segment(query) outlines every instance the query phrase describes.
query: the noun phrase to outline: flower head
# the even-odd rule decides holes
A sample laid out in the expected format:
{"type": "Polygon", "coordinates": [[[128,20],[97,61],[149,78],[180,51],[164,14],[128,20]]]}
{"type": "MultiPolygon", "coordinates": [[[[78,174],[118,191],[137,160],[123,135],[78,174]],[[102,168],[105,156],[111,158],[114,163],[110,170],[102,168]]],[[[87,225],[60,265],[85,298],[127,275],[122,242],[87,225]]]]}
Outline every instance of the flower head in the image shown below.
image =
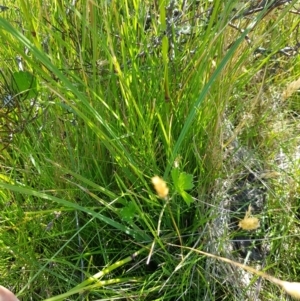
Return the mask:
{"type": "Polygon", "coordinates": [[[157,194],[160,198],[165,198],[167,197],[169,192],[169,188],[168,188],[166,183],[163,179],[158,176],[154,176],[151,180],[152,180],[152,183],[157,194]]]}
{"type": "Polygon", "coordinates": [[[238,223],[239,227],[245,230],[254,230],[260,227],[260,223],[258,219],[259,218],[253,217],[246,217],[238,223]]]}
{"type": "Polygon", "coordinates": [[[260,223],[258,219],[259,218],[253,217],[251,216],[251,212],[252,208],[250,204],[249,207],[247,211],[246,212],[244,219],[239,222],[238,226],[244,230],[254,230],[260,227],[260,223]]]}
{"type": "Polygon", "coordinates": [[[294,282],[282,281],[281,287],[291,296],[294,298],[299,300],[300,298],[300,283],[296,282],[294,282]]]}

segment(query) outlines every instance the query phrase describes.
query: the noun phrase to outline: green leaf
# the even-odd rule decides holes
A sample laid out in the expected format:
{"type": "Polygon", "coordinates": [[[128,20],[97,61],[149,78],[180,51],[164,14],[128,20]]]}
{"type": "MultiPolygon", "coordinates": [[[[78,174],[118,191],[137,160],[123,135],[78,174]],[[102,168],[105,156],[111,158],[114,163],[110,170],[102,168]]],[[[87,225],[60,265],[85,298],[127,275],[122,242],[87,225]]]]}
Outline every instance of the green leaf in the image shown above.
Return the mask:
{"type": "Polygon", "coordinates": [[[133,219],[136,213],[136,208],[134,203],[133,202],[129,202],[125,207],[121,209],[120,213],[123,220],[127,222],[131,222],[133,219]]]}
{"type": "Polygon", "coordinates": [[[180,169],[176,168],[171,171],[171,174],[175,188],[179,193],[183,192],[183,191],[192,189],[194,187],[193,180],[193,176],[184,172],[179,172],[179,170],[180,169]]]}
{"type": "Polygon", "coordinates": [[[181,195],[182,197],[188,206],[194,201],[191,195],[184,191],[181,193],[181,195]]]}
{"type": "Polygon", "coordinates": [[[145,233],[140,232],[142,231],[137,231],[130,228],[104,215],[93,210],[88,207],[81,206],[76,203],[59,198],[46,193],[37,191],[30,188],[25,188],[22,186],[13,185],[4,183],[5,182],[0,181],[0,189],[7,189],[11,191],[17,192],[24,195],[29,195],[34,196],[50,201],[55,202],[61,206],[68,208],[70,208],[84,212],[121,231],[136,238],[137,237],[144,240],[150,240],[150,237],[145,233]]]}
{"type": "Polygon", "coordinates": [[[36,97],[37,93],[37,84],[36,77],[32,75],[32,74],[26,71],[19,71],[12,74],[12,88],[16,94],[22,94],[21,96],[23,100],[32,98],[36,97]]]}
{"type": "Polygon", "coordinates": [[[179,183],[181,190],[189,190],[193,188],[194,187],[193,180],[193,176],[184,172],[181,172],[179,178],[179,183]]]}
{"type": "Polygon", "coordinates": [[[178,168],[174,168],[173,170],[172,168],[171,174],[171,178],[172,176],[173,183],[177,192],[179,192],[180,188],[179,187],[179,179],[180,173],[178,168]]]}
{"type": "Polygon", "coordinates": [[[193,180],[193,175],[185,173],[186,172],[180,172],[178,168],[174,168],[171,172],[171,174],[173,182],[175,189],[182,197],[187,204],[189,206],[193,201],[193,200],[192,196],[187,193],[186,190],[190,190],[194,187],[193,180]]]}

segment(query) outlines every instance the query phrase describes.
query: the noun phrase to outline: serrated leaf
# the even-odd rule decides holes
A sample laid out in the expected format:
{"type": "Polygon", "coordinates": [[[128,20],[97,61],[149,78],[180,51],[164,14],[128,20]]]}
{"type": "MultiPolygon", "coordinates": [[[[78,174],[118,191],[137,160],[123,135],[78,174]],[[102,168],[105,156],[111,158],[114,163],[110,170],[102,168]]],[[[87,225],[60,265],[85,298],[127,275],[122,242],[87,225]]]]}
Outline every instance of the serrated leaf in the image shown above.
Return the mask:
{"type": "Polygon", "coordinates": [[[183,191],[192,189],[194,187],[193,180],[193,176],[184,172],[183,172],[181,173],[180,173],[178,181],[180,189],[180,191],[183,191]]]}
{"type": "Polygon", "coordinates": [[[178,168],[174,168],[171,172],[173,183],[177,192],[181,194],[184,191],[192,189],[194,187],[193,180],[193,176],[184,172],[180,172],[178,168]]]}
{"type": "Polygon", "coordinates": [[[129,202],[125,207],[121,209],[120,213],[121,217],[124,221],[131,222],[133,219],[136,213],[136,208],[134,203],[133,202],[129,202]]]}
{"type": "Polygon", "coordinates": [[[191,195],[184,191],[182,191],[181,195],[184,200],[188,206],[194,201],[191,195]]]}
{"type": "Polygon", "coordinates": [[[21,97],[23,100],[32,98],[36,97],[37,93],[37,84],[36,77],[30,73],[26,71],[19,71],[12,74],[12,88],[16,94],[21,94],[21,97]]]}

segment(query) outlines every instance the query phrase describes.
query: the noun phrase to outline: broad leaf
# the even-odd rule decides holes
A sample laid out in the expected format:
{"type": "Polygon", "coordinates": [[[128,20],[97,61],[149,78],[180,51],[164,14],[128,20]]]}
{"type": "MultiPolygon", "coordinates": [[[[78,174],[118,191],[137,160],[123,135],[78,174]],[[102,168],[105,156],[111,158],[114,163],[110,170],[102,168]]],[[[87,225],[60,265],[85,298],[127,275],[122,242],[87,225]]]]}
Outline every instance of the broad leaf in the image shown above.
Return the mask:
{"type": "Polygon", "coordinates": [[[128,202],[128,204],[123,208],[122,208],[120,213],[121,217],[124,221],[126,221],[130,223],[133,219],[136,213],[136,208],[134,203],[132,202],[128,202]]]}
{"type": "Polygon", "coordinates": [[[181,190],[189,190],[193,188],[194,187],[193,180],[193,176],[184,172],[181,172],[179,178],[179,182],[178,180],[181,190]]]}
{"type": "Polygon", "coordinates": [[[188,206],[194,201],[191,195],[184,191],[181,193],[181,195],[182,197],[188,206]]]}
{"type": "Polygon", "coordinates": [[[187,204],[188,205],[193,202],[193,198],[185,191],[191,189],[194,187],[193,180],[193,176],[184,172],[180,172],[178,168],[174,168],[171,172],[171,174],[173,182],[175,189],[182,197],[187,204]]]}
{"type": "Polygon", "coordinates": [[[36,77],[34,76],[30,73],[26,71],[19,71],[12,74],[12,88],[16,94],[20,94],[23,100],[28,99],[35,98],[37,94],[37,84],[36,77]]]}

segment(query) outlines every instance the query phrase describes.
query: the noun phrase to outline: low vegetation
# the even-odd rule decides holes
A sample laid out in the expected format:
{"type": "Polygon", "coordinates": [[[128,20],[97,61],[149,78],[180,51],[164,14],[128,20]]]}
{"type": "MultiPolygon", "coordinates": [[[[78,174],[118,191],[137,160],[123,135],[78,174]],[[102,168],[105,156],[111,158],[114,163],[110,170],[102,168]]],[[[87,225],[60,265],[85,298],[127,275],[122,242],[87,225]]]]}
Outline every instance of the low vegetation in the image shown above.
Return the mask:
{"type": "Polygon", "coordinates": [[[287,283],[300,281],[299,254],[300,102],[299,1],[188,1],[124,1],[30,1],[6,1],[0,12],[1,61],[0,66],[0,284],[16,292],[21,300],[206,300],[290,300],[290,295],[299,296],[299,288],[287,283]],[[243,263],[251,274],[242,271],[243,263]],[[261,271],[252,276],[253,269],[261,271]]]}

